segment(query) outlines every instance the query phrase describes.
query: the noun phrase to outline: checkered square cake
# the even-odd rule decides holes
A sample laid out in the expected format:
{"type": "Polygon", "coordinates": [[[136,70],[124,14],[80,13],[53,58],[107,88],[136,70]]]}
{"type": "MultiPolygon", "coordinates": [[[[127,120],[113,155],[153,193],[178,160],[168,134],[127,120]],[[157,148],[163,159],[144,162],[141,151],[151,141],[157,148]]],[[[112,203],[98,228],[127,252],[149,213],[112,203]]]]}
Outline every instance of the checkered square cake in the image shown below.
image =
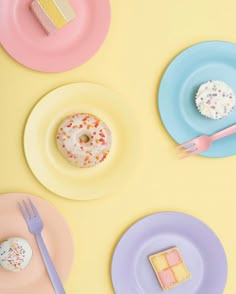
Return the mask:
{"type": "Polygon", "coordinates": [[[182,283],[191,278],[191,275],[185,264],[183,259],[178,248],[174,246],[173,248],[163,251],[153,255],[149,256],[149,259],[158,279],[162,289],[166,291],[177,286],[182,283]]]}

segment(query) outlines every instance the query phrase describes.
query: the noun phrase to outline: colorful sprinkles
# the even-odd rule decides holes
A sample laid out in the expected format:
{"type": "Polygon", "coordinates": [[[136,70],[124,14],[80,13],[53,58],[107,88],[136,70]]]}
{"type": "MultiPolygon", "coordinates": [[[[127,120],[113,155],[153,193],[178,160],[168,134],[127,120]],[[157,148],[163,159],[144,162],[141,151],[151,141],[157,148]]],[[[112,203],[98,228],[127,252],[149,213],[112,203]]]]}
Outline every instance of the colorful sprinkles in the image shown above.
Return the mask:
{"type": "Polygon", "coordinates": [[[11,238],[4,242],[0,245],[0,264],[6,269],[13,272],[18,272],[25,268],[28,264],[30,260],[32,255],[32,251],[28,243],[24,240],[20,238],[11,238]]]}
{"type": "Polygon", "coordinates": [[[196,105],[199,111],[202,115],[214,120],[220,119],[227,116],[231,113],[235,106],[235,96],[232,89],[225,83],[221,81],[210,81],[202,85],[201,85],[196,95],[196,105]]]}
{"type": "Polygon", "coordinates": [[[107,156],[110,151],[112,138],[111,137],[111,132],[105,123],[95,116],[87,113],[80,113],[67,117],[59,127],[58,130],[56,140],[57,138],[57,144],[59,149],[65,158],[72,164],[76,166],[81,168],[90,167],[94,166],[101,162],[105,160],[107,156]]]}

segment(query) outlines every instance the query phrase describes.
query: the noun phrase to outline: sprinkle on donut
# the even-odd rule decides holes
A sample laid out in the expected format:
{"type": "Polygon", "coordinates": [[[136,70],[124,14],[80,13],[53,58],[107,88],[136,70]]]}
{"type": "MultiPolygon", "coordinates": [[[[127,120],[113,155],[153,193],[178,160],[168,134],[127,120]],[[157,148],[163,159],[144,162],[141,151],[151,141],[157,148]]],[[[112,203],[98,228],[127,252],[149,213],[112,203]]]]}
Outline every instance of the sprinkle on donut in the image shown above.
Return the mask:
{"type": "Polygon", "coordinates": [[[75,166],[82,168],[91,167],[96,165],[100,163],[105,160],[111,148],[111,143],[112,139],[111,132],[105,123],[95,116],[87,113],[80,113],[68,117],[62,122],[58,129],[57,136],[57,145],[59,149],[62,154],[69,162],[75,166]]]}

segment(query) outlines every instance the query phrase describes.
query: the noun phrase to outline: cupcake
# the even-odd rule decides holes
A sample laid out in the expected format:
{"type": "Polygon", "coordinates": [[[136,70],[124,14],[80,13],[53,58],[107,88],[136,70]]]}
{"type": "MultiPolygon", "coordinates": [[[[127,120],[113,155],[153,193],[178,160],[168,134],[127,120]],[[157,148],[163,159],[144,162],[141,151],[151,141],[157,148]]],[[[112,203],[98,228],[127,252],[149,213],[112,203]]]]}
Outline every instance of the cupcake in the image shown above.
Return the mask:
{"type": "Polygon", "coordinates": [[[195,101],[198,111],[204,116],[208,118],[216,120],[221,119],[227,116],[231,113],[235,106],[235,96],[233,91],[225,82],[221,81],[209,81],[201,85],[197,92],[195,101]]]}
{"type": "Polygon", "coordinates": [[[9,238],[9,239],[5,241],[0,244],[0,265],[5,269],[12,272],[18,272],[26,268],[29,264],[31,260],[32,256],[32,250],[28,242],[25,240],[21,238],[9,238]]]}

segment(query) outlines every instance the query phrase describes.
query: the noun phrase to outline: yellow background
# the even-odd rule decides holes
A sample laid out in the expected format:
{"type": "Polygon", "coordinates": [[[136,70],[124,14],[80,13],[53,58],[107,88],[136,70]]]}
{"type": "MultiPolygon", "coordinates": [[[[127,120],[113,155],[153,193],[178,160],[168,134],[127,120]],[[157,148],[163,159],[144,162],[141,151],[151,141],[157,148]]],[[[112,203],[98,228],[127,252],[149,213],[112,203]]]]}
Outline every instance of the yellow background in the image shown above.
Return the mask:
{"type": "Polygon", "coordinates": [[[39,195],[55,205],[65,217],[73,233],[76,247],[75,261],[71,274],[66,283],[67,294],[109,294],[113,293],[109,272],[112,254],[118,240],[128,227],[141,217],[157,211],[174,210],[189,213],[203,220],[215,231],[222,241],[227,253],[229,265],[229,280],[224,294],[236,293],[235,277],[236,273],[236,236],[234,225],[236,219],[235,206],[235,194],[236,157],[222,159],[208,159],[197,157],[184,161],[177,161],[175,154],[175,144],[163,128],[156,107],[156,97],[160,79],[167,65],[180,51],[193,44],[208,40],[222,40],[235,42],[236,38],[235,20],[236,2],[232,0],[119,0],[112,0],[112,21],[109,35],[98,54],[85,64],[78,68],[69,72],[58,74],[44,74],[29,70],[16,63],[4,50],[0,49],[0,128],[1,142],[0,163],[1,193],[20,191],[39,195]],[[120,189],[107,197],[99,200],[87,202],[77,202],[64,199],[52,194],[38,182],[28,168],[24,157],[22,139],[26,119],[35,104],[44,94],[61,85],[77,81],[101,83],[123,95],[123,107],[128,99],[139,118],[139,129],[141,150],[134,177],[120,189]]]}

